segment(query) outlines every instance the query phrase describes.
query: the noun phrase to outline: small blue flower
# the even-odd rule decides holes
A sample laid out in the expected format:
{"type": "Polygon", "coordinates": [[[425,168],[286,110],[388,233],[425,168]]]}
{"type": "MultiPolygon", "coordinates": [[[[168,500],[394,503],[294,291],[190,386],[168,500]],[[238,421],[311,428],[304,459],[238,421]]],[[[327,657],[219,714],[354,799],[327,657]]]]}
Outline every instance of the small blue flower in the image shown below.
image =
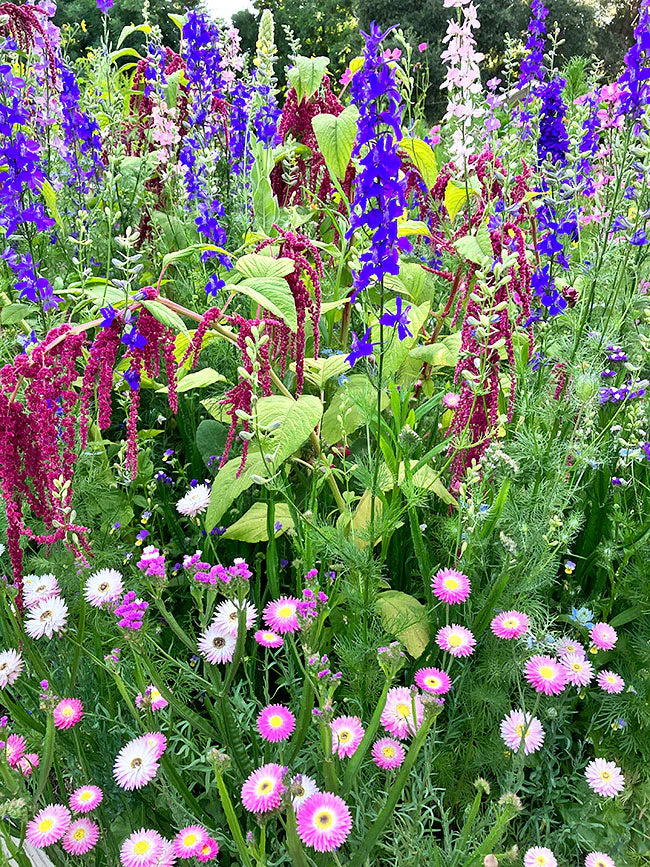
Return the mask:
{"type": "Polygon", "coordinates": [[[408,319],[408,314],[411,308],[411,304],[403,310],[403,301],[399,295],[396,299],[396,314],[385,312],[380,319],[380,323],[389,327],[397,327],[399,340],[402,341],[407,337],[413,336],[408,327],[410,323],[410,319],[408,319]]]}
{"type": "Polygon", "coordinates": [[[379,344],[371,342],[371,328],[368,328],[362,338],[358,338],[355,332],[352,332],[351,350],[346,359],[352,368],[359,358],[373,355],[373,347],[379,344]]]}

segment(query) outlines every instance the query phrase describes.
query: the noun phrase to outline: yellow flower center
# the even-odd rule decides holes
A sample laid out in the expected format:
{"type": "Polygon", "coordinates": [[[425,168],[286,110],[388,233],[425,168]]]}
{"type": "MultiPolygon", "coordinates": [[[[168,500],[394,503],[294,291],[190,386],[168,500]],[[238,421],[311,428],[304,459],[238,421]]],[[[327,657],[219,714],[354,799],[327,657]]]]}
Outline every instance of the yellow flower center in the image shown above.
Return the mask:
{"type": "Polygon", "coordinates": [[[606,676],[605,681],[613,685],[616,681],[614,677],[610,675],[611,676],[606,676]]]}
{"type": "Polygon", "coordinates": [[[160,697],[161,699],[161,693],[155,688],[153,688],[150,693],[150,699],[154,701],[159,699],[160,697]]]}
{"type": "Polygon", "coordinates": [[[385,746],[382,750],[383,756],[386,758],[391,758],[395,756],[395,751],[394,747],[390,746],[385,746]]]}
{"type": "Polygon", "coordinates": [[[578,662],[574,662],[572,665],[572,670],[577,671],[575,672],[580,672],[583,668],[582,664],[578,662]]]}
{"type": "Polygon", "coordinates": [[[425,680],[426,685],[432,688],[439,688],[441,684],[440,678],[433,676],[428,676],[425,680]]]}
{"type": "Polygon", "coordinates": [[[65,717],[71,717],[73,713],[73,709],[69,706],[65,706],[62,710],[62,715],[65,717]]]}
{"type": "Polygon", "coordinates": [[[44,833],[48,831],[53,827],[54,823],[52,819],[46,818],[39,823],[38,828],[39,833],[44,833]]]}
{"type": "Polygon", "coordinates": [[[77,841],[83,840],[86,836],[86,831],[84,827],[78,827],[73,834],[73,838],[77,841]]]}
{"type": "Polygon", "coordinates": [[[79,796],[79,800],[83,802],[87,802],[87,801],[91,800],[92,796],[91,792],[85,791],[79,796]]]}
{"type": "Polygon", "coordinates": [[[539,669],[539,676],[547,680],[553,679],[555,676],[555,670],[550,666],[541,666],[539,669]]]}
{"type": "Polygon", "coordinates": [[[191,847],[195,845],[197,841],[197,836],[193,832],[186,835],[183,839],[183,844],[188,847],[191,847]]]}
{"type": "Polygon", "coordinates": [[[450,590],[454,590],[459,587],[459,583],[457,579],[451,577],[446,579],[445,579],[444,583],[446,588],[450,590]]]}
{"type": "Polygon", "coordinates": [[[267,794],[273,790],[273,785],[272,781],[267,779],[262,781],[258,784],[257,791],[258,794],[267,794]]]}
{"type": "Polygon", "coordinates": [[[282,725],[283,721],[282,717],[276,714],[269,718],[269,722],[270,726],[274,728],[278,728],[282,725]]]}
{"type": "Polygon", "coordinates": [[[521,737],[523,737],[525,732],[526,728],[525,724],[521,723],[516,726],[515,730],[517,734],[521,737]]]}
{"type": "Polygon", "coordinates": [[[348,742],[351,738],[351,732],[348,730],[340,730],[337,735],[339,742],[348,742]]]}
{"type": "Polygon", "coordinates": [[[332,812],[328,810],[320,810],[315,816],[315,823],[318,828],[323,829],[327,829],[331,827],[334,821],[334,817],[332,812]]]}
{"type": "Polygon", "coordinates": [[[603,770],[600,772],[600,776],[603,781],[607,781],[611,779],[612,773],[607,770],[603,770]]]}
{"type": "Polygon", "coordinates": [[[287,618],[291,617],[294,613],[293,607],[288,606],[283,606],[282,608],[278,609],[277,613],[279,617],[283,618],[287,618]]]}
{"type": "Polygon", "coordinates": [[[518,623],[518,621],[514,618],[508,618],[503,621],[503,625],[505,628],[509,628],[509,629],[517,627],[518,623]]]}
{"type": "Polygon", "coordinates": [[[145,840],[139,840],[134,846],[134,853],[138,855],[142,855],[147,853],[151,847],[149,841],[145,840]]]}
{"type": "Polygon", "coordinates": [[[396,706],[396,712],[399,716],[406,717],[410,716],[411,710],[410,706],[404,703],[401,703],[396,706]]]}
{"type": "Polygon", "coordinates": [[[272,641],[275,639],[275,635],[273,633],[267,632],[266,631],[263,636],[266,641],[272,641]]]}
{"type": "Polygon", "coordinates": [[[98,586],[98,590],[102,593],[106,592],[109,588],[109,586],[108,582],[103,582],[98,586]]]}
{"type": "Polygon", "coordinates": [[[545,865],[546,863],[546,857],[543,855],[538,855],[536,859],[536,863],[540,865],[545,865]]]}
{"type": "Polygon", "coordinates": [[[460,635],[452,633],[448,638],[448,642],[449,646],[453,647],[457,647],[461,645],[462,639],[460,635]]]}

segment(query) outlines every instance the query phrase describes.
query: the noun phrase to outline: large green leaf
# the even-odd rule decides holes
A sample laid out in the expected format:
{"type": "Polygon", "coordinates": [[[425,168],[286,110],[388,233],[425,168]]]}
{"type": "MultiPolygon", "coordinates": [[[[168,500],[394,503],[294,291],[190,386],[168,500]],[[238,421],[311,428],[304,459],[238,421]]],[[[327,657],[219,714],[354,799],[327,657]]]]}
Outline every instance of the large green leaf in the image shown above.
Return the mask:
{"type": "Polygon", "coordinates": [[[421,345],[414,347],[410,352],[410,356],[422,361],[433,366],[444,366],[455,367],[457,363],[460,346],[461,338],[460,332],[456,332],[433,344],[421,345]]]}
{"type": "Polygon", "coordinates": [[[247,278],[256,278],[275,277],[282,278],[287,276],[295,271],[295,266],[293,260],[287,257],[274,258],[260,253],[254,253],[241,256],[237,261],[235,265],[235,270],[241,273],[247,278]]]}
{"type": "Polygon", "coordinates": [[[320,56],[313,58],[308,58],[300,55],[296,57],[295,65],[288,71],[287,76],[292,86],[296,92],[298,103],[305,99],[309,99],[318,89],[321,83],[329,62],[329,58],[320,56]]]}
{"type": "MultiPolygon", "coordinates": [[[[200,370],[191,372],[180,378],[177,384],[177,393],[183,393],[195,389],[199,389],[220,381],[225,381],[225,377],[209,366],[200,370]]],[[[166,387],[158,390],[160,393],[168,393],[168,388],[166,387]]]]}
{"type": "Polygon", "coordinates": [[[157,320],[167,327],[176,332],[187,332],[186,326],[180,316],[160,302],[149,300],[143,300],[141,303],[157,320]]]}
{"type": "MultiPolygon", "coordinates": [[[[413,336],[407,337],[403,340],[399,340],[396,333],[384,354],[383,368],[385,376],[395,373],[406,360],[412,347],[416,344],[419,338],[419,332],[428,317],[430,309],[429,301],[417,306],[413,306],[408,315],[410,320],[409,329],[413,336]]],[[[372,342],[378,342],[380,338],[380,327],[377,323],[372,329],[372,342]]],[[[391,312],[395,312],[395,302],[393,299],[384,306],[391,312]]],[[[387,340],[391,333],[389,329],[384,328],[384,340],[387,340]]]]}
{"type": "Polygon", "coordinates": [[[229,284],[225,287],[227,291],[243,294],[250,298],[257,304],[266,309],[285,322],[294,333],[297,329],[297,316],[294,298],[287,283],[283,278],[275,277],[267,277],[265,278],[250,278],[238,284],[229,284]]]}
{"type": "Polygon", "coordinates": [[[438,176],[438,167],[436,157],[430,145],[421,139],[417,138],[404,138],[399,143],[399,149],[405,151],[419,172],[424,182],[429,190],[433,187],[438,176]]]}
{"type": "Polygon", "coordinates": [[[390,590],[379,594],[376,604],[377,609],[385,629],[403,643],[409,653],[416,659],[420,657],[428,645],[430,633],[426,609],[424,605],[412,596],[395,590],[390,590]]]}
{"type": "MultiPolygon", "coordinates": [[[[267,520],[268,512],[268,504],[264,502],[256,502],[242,517],[229,527],[223,535],[224,539],[253,543],[269,540],[267,520]]],[[[294,526],[289,507],[284,503],[274,503],[274,521],[283,525],[275,532],[276,537],[281,535],[294,526]]]]}
{"type": "Polygon", "coordinates": [[[445,206],[452,221],[453,221],[462,208],[469,200],[469,196],[478,195],[479,191],[475,179],[469,179],[467,185],[451,180],[447,184],[444,197],[445,206]]]}
{"type": "Polygon", "coordinates": [[[461,257],[478,265],[482,265],[485,260],[493,258],[493,252],[489,234],[485,226],[481,226],[476,234],[467,235],[457,239],[453,245],[461,257]]]}
{"type": "MultiPolygon", "coordinates": [[[[335,394],[324,416],[321,431],[322,438],[331,445],[339,442],[345,433],[349,435],[362,425],[369,423],[376,417],[377,407],[377,401],[376,392],[373,385],[365,374],[353,374],[335,394]]],[[[382,393],[382,410],[387,407],[389,402],[388,394],[382,393]]]]}
{"type": "Polygon", "coordinates": [[[210,458],[222,455],[227,439],[228,429],[228,425],[218,421],[210,419],[204,419],[199,425],[196,432],[196,446],[204,461],[207,464],[210,458]]]}
{"type": "Polygon", "coordinates": [[[357,121],[359,113],[355,105],[350,105],[337,116],[325,113],[315,116],[312,120],[312,126],[321,152],[325,160],[328,170],[342,181],[344,179],[350,160],[357,133],[357,121]]]}
{"type": "Polygon", "coordinates": [[[341,354],[333,354],[326,358],[320,358],[315,359],[307,357],[304,361],[304,368],[305,378],[317,388],[323,390],[327,381],[334,376],[339,376],[344,373],[349,373],[350,367],[345,355],[341,354]]]}

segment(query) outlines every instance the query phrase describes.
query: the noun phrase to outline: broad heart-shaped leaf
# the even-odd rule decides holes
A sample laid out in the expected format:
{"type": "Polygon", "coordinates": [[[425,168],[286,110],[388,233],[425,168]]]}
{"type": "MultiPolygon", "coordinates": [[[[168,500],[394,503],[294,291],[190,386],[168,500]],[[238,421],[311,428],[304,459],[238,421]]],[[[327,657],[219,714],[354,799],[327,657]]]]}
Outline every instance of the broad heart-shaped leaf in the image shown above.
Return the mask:
{"type": "Polygon", "coordinates": [[[327,113],[316,115],[312,120],[312,126],[321,152],[324,158],[329,171],[342,181],[344,179],[350,160],[357,133],[357,123],[359,112],[355,105],[350,105],[337,116],[327,113]]]}
{"type": "MultiPolygon", "coordinates": [[[[268,504],[264,502],[256,502],[246,513],[227,529],[222,538],[244,542],[255,543],[269,540],[267,521],[268,511],[268,504]]],[[[289,507],[284,503],[275,503],[274,508],[274,514],[275,522],[282,525],[280,529],[276,531],[275,538],[283,534],[294,526],[289,507]]]]}
{"type": "Polygon", "coordinates": [[[274,258],[260,253],[242,255],[235,264],[235,270],[242,274],[248,278],[254,278],[277,277],[282,278],[287,276],[295,271],[295,266],[293,260],[287,257],[274,258]]]}
{"type": "Polygon", "coordinates": [[[308,58],[300,55],[296,59],[296,63],[287,73],[290,82],[296,92],[298,104],[304,99],[308,99],[318,90],[326,70],[329,63],[329,58],[325,57],[308,58]]]}
{"type": "Polygon", "coordinates": [[[249,297],[257,304],[266,309],[285,322],[294,333],[297,329],[297,316],[294,298],[285,279],[277,277],[266,277],[264,278],[249,278],[238,284],[229,284],[224,288],[228,291],[241,293],[249,297]]]}
{"type": "Polygon", "coordinates": [[[422,235],[432,237],[431,232],[428,227],[423,221],[413,220],[404,220],[398,224],[398,237],[406,237],[416,235],[422,235]]]}
{"type": "Polygon", "coordinates": [[[227,438],[229,426],[213,419],[204,419],[199,425],[196,432],[196,445],[198,450],[206,465],[211,457],[213,458],[222,454],[227,438]]]}
{"type": "Polygon", "coordinates": [[[117,48],[119,49],[128,36],[136,32],[141,32],[147,35],[151,32],[152,27],[146,24],[140,25],[130,25],[123,27],[117,42],[117,48]]]}
{"type": "Polygon", "coordinates": [[[446,186],[444,199],[445,205],[451,220],[453,221],[461,209],[468,201],[468,195],[478,195],[479,191],[476,185],[476,180],[472,178],[468,180],[467,186],[456,181],[450,180],[446,186]]]}
{"type": "Polygon", "coordinates": [[[461,257],[478,265],[482,265],[485,260],[493,258],[493,252],[488,231],[483,225],[475,235],[467,235],[456,240],[453,245],[461,257]]]}
{"type": "Polygon", "coordinates": [[[405,151],[419,172],[424,182],[429,190],[433,187],[438,176],[438,167],[436,157],[430,145],[421,139],[417,138],[404,138],[399,143],[399,149],[405,151]]]}
{"type": "Polygon", "coordinates": [[[266,429],[275,422],[280,422],[280,426],[264,437],[264,452],[274,457],[265,460],[259,450],[259,445],[252,441],[245,467],[237,476],[241,462],[239,457],[232,458],[217,474],[212,485],[211,502],[206,515],[206,530],[211,530],[230,507],[238,495],[254,484],[254,477],[264,478],[273,473],[306,441],[321,419],[323,408],[321,401],[314,396],[302,395],[296,400],[281,396],[274,396],[260,399],[256,405],[256,418],[252,427],[266,429]]]}
{"type": "Polygon", "coordinates": [[[173,311],[164,305],[156,301],[148,300],[143,300],[141,303],[159,322],[176,332],[182,332],[187,333],[187,329],[182,319],[173,311]]]}
{"type": "Polygon", "coordinates": [[[433,366],[442,366],[455,367],[457,362],[461,339],[460,331],[454,333],[433,344],[416,346],[410,352],[410,356],[418,359],[433,366]]]}
{"type": "MultiPolygon", "coordinates": [[[[200,370],[189,373],[182,377],[177,384],[177,392],[181,393],[189,391],[193,389],[203,388],[216,382],[225,381],[225,377],[212,368],[207,367],[200,370]]],[[[168,393],[168,387],[158,390],[163,393],[168,393]]]]}
{"type": "Polygon", "coordinates": [[[33,308],[29,305],[17,302],[11,303],[0,309],[0,324],[5,325],[16,323],[23,319],[28,315],[33,312],[33,308]]]}
{"type": "Polygon", "coordinates": [[[316,387],[320,390],[324,389],[326,381],[335,376],[339,376],[344,373],[349,373],[350,367],[344,354],[333,354],[326,358],[320,358],[315,359],[307,357],[304,361],[304,366],[305,378],[316,387]]]}
{"type": "Polygon", "coordinates": [[[425,606],[412,596],[399,591],[390,590],[382,593],[377,597],[376,607],[385,629],[403,643],[410,655],[416,659],[420,657],[429,643],[430,629],[425,606]]]}
{"type": "MultiPolygon", "coordinates": [[[[377,398],[375,389],[365,374],[353,374],[334,395],[328,408],[324,415],[321,430],[322,439],[332,445],[338,443],[342,438],[344,433],[350,434],[362,425],[370,422],[376,417],[377,407],[377,398]]],[[[388,394],[382,393],[382,410],[390,404],[388,394]]]]}

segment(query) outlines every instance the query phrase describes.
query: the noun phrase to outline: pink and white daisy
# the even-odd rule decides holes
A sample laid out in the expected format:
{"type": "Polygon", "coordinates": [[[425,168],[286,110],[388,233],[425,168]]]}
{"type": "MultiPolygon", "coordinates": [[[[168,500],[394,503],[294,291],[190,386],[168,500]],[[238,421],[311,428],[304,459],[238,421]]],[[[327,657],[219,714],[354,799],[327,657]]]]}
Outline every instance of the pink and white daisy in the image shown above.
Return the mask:
{"type": "Polygon", "coordinates": [[[581,655],[573,653],[568,653],[561,658],[560,662],[567,672],[567,680],[573,685],[579,687],[583,687],[588,685],[594,677],[594,672],[593,667],[589,661],[581,655]]]}
{"type": "Polygon", "coordinates": [[[433,578],[431,586],[433,594],[442,601],[448,604],[456,604],[464,602],[469,597],[471,590],[471,586],[469,578],[463,573],[454,569],[440,569],[433,578]]]}
{"type": "Polygon", "coordinates": [[[472,654],[476,643],[475,639],[470,630],[455,624],[443,627],[436,633],[436,642],[440,648],[455,657],[465,657],[472,654]]]}
{"type": "Polygon", "coordinates": [[[560,659],[569,654],[575,654],[586,658],[586,653],[585,649],[581,643],[566,637],[558,641],[555,647],[555,651],[560,659]]]}
{"type": "Polygon", "coordinates": [[[123,867],[157,867],[165,849],[163,837],[156,831],[143,828],[129,836],[122,845],[120,853],[120,861],[123,867]]]}
{"type": "Polygon", "coordinates": [[[558,694],[563,691],[567,683],[567,672],[556,660],[549,656],[535,655],[526,662],[524,671],[526,680],[536,691],[549,696],[558,694]]]}
{"type": "Polygon", "coordinates": [[[10,734],[7,738],[5,746],[5,753],[7,762],[10,767],[16,767],[25,754],[26,744],[25,738],[22,735],[10,734]]]}
{"type": "Polygon", "coordinates": [[[447,392],[443,397],[442,402],[446,409],[454,410],[457,409],[460,403],[460,395],[456,393],[452,392],[447,392]]]}
{"type": "Polygon", "coordinates": [[[123,592],[123,582],[122,575],[116,569],[102,569],[88,576],[85,584],[84,597],[91,606],[99,608],[110,605],[118,601],[123,592]]]}
{"type": "Polygon", "coordinates": [[[26,836],[27,841],[36,848],[44,848],[60,840],[70,825],[71,817],[69,812],[65,806],[58,804],[53,804],[41,809],[29,823],[27,827],[26,836]]]}
{"type": "Polygon", "coordinates": [[[61,844],[65,852],[74,855],[84,855],[95,847],[99,837],[99,828],[97,824],[85,818],[80,818],[73,821],[69,826],[62,839],[61,844]]]}
{"type": "Polygon", "coordinates": [[[70,797],[69,802],[70,807],[73,812],[85,814],[95,809],[103,801],[103,795],[102,791],[98,786],[92,785],[88,785],[80,787],[74,791],[70,797]]]}
{"type": "Polygon", "coordinates": [[[258,814],[267,812],[280,806],[282,793],[286,790],[282,781],[287,768],[275,763],[268,763],[252,772],[242,786],[241,797],[244,808],[250,812],[258,814]]]}
{"type": "Polygon", "coordinates": [[[209,836],[196,857],[198,862],[208,862],[216,858],[219,852],[219,847],[217,841],[209,836]]]}
{"type": "Polygon", "coordinates": [[[33,770],[39,766],[40,762],[39,754],[33,753],[26,753],[21,757],[16,766],[20,770],[24,777],[28,777],[32,775],[33,770]]]}
{"type": "Polygon", "coordinates": [[[295,717],[288,708],[280,704],[276,704],[268,706],[261,711],[257,718],[256,723],[257,728],[262,738],[270,742],[277,742],[285,740],[290,737],[295,728],[295,717]]]}
{"type": "Polygon", "coordinates": [[[381,715],[381,723],[389,733],[402,740],[414,734],[416,730],[420,728],[424,717],[424,707],[419,694],[413,692],[407,687],[393,687],[388,692],[385,705],[381,715]],[[415,722],[413,711],[415,706],[415,722]]]}
{"type": "Polygon", "coordinates": [[[498,637],[506,640],[519,638],[527,632],[530,624],[528,616],[524,613],[513,610],[509,610],[500,613],[491,620],[491,631],[498,637]]]}
{"type": "Polygon", "coordinates": [[[156,775],[159,768],[158,757],[154,748],[144,743],[142,738],[137,738],[126,744],[120,751],[115,760],[113,770],[113,776],[120,787],[128,791],[141,788],[149,783],[156,775]]]}
{"type": "Polygon", "coordinates": [[[11,649],[0,652],[0,689],[4,689],[8,685],[13,684],[19,677],[23,669],[24,665],[21,654],[14,649],[11,649]]]}
{"type": "Polygon", "coordinates": [[[358,747],[362,740],[365,732],[360,718],[355,716],[343,716],[333,720],[330,724],[332,733],[332,753],[337,754],[339,758],[347,758],[352,756],[358,747]]]}
{"type": "MultiPolygon", "coordinates": [[[[237,638],[239,609],[231,600],[227,599],[217,605],[212,621],[212,624],[219,627],[222,633],[228,634],[237,638]]],[[[246,629],[249,630],[254,623],[257,616],[257,609],[252,603],[244,602],[243,606],[246,611],[246,629]]]]}
{"type": "Polygon", "coordinates": [[[615,672],[608,670],[602,670],[597,676],[597,682],[600,688],[606,692],[612,694],[618,694],[623,691],[625,684],[623,678],[615,672]]]}
{"type": "Polygon", "coordinates": [[[278,599],[270,602],[265,607],[263,613],[263,618],[264,622],[271,630],[281,634],[296,632],[299,628],[298,613],[297,607],[299,600],[293,597],[283,596],[278,599]]]}
{"type": "Polygon", "coordinates": [[[591,642],[598,648],[604,650],[611,650],[616,645],[617,639],[617,633],[615,629],[609,625],[603,622],[598,622],[590,631],[591,642]]]}
{"type": "Polygon", "coordinates": [[[66,602],[60,597],[55,596],[37,603],[29,611],[24,622],[25,631],[31,638],[36,639],[46,636],[51,639],[54,634],[59,632],[66,626],[68,617],[68,608],[66,602]]]}
{"type": "Polygon", "coordinates": [[[377,766],[383,769],[395,769],[401,766],[405,758],[406,753],[402,745],[396,739],[386,737],[378,740],[374,743],[371,751],[373,760],[377,766]]]}
{"type": "Polygon", "coordinates": [[[176,856],[181,859],[189,859],[199,854],[207,842],[209,836],[207,831],[202,826],[196,825],[192,825],[184,828],[176,835],[173,841],[173,849],[176,856]]]}
{"type": "Polygon", "coordinates": [[[514,751],[518,751],[523,737],[524,743],[523,751],[526,755],[531,754],[538,750],[543,744],[545,733],[540,721],[529,713],[524,714],[521,710],[516,709],[510,712],[503,720],[500,726],[501,736],[507,746],[514,751]]]}
{"type": "Polygon", "coordinates": [[[524,867],[557,867],[557,861],[552,851],[545,847],[533,847],[528,849],[524,855],[523,861],[524,867]]]}
{"type": "Polygon", "coordinates": [[[212,624],[202,633],[198,643],[198,651],[212,664],[220,664],[232,661],[236,646],[236,638],[229,633],[224,632],[218,625],[212,624]]]}
{"type": "Polygon", "coordinates": [[[53,712],[54,724],[57,729],[69,729],[78,723],[83,718],[83,706],[81,700],[74,698],[61,699],[55,707],[53,712]]]}
{"type": "Polygon", "coordinates": [[[145,696],[141,693],[137,694],[135,702],[138,709],[151,709],[151,711],[157,711],[163,709],[168,706],[168,702],[154,685],[150,684],[145,691],[145,696]]]}
{"type": "Polygon", "coordinates": [[[305,801],[297,816],[297,832],[302,842],[307,846],[319,852],[327,852],[338,848],[346,841],[352,826],[352,818],[349,809],[341,797],[328,792],[322,792],[313,795],[305,801]]]}
{"type": "Polygon", "coordinates": [[[585,771],[585,776],[590,787],[599,795],[606,797],[613,797],[622,791],[625,785],[625,780],[620,768],[613,762],[609,762],[601,758],[596,758],[587,764],[585,771]]]}
{"type": "Polygon", "coordinates": [[[136,740],[145,746],[153,750],[157,759],[160,758],[165,751],[167,744],[166,738],[161,732],[148,732],[141,736],[136,740]]]}
{"type": "Polygon", "coordinates": [[[610,856],[602,852],[592,852],[587,855],[585,859],[585,867],[616,867],[616,864],[610,856]]]}
{"type": "Polygon", "coordinates": [[[188,517],[194,517],[205,512],[210,504],[211,494],[210,488],[205,484],[201,484],[190,488],[186,494],[177,502],[176,507],[177,511],[181,514],[188,517]]]}
{"type": "Polygon", "coordinates": [[[451,680],[449,676],[445,671],[432,667],[428,667],[417,670],[414,677],[415,683],[423,690],[431,694],[438,695],[447,693],[451,688],[451,680]]]}
{"type": "Polygon", "coordinates": [[[318,786],[314,780],[305,774],[299,774],[292,779],[291,788],[292,795],[291,802],[296,815],[306,800],[314,794],[319,792],[318,786]]]}
{"type": "Polygon", "coordinates": [[[47,574],[42,576],[28,588],[24,588],[24,603],[27,608],[31,608],[39,602],[44,601],[54,596],[60,596],[60,590],[56,576],[53,574],[47,574]]]}
{"type": "Polygon", "coordinates": [[[284,639],[279,635],[271,631],[259,630],[255,632],[254,637],[255,641],[262,646],[269,648],[280,648],[284,643],[284,639]]]}
{"type": "Polygon", "coordinates": [[[172,842],[162,837],[162,852],[157,861],[155,867],[173,867],[176,863],[177,859],[172,842]]]}

